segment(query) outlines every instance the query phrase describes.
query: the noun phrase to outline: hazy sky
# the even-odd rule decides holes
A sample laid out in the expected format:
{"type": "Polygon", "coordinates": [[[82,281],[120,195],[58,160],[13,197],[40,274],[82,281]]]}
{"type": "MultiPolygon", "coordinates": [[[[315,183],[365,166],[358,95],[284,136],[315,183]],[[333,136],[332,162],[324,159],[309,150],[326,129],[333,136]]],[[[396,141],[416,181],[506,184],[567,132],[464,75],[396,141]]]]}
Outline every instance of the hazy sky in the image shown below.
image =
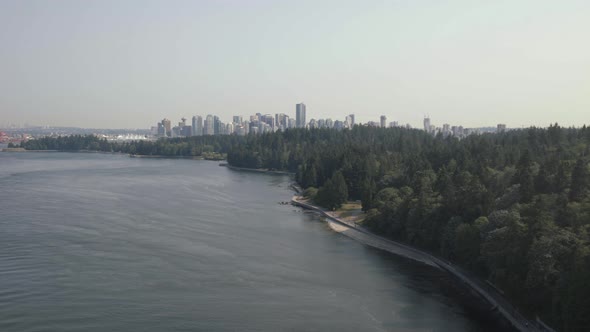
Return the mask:
{"type": "Polygon", "coordinates": [[[57,1],[0,0],[0,124],[15,123],[111,128],[146,128],[166,117],[177,123],[182,116],[217,114],[226,122],[234,115],[282,112],[294,116],[296,103],[305,101],[309,118],[344,119],[345,114],[354,113],[358,121],[377,120],[382,113],[392,120],[420,127],[424,114],[429,114],[434,124],[440,126],[443,122],[468,126],[481,126],[505,123],[510,127],[537,125],[544,126],[556,121],[564,125],[590,124],[590,1],[517,1],[422,1],[416,0],[390,1],[253,1],[124,1],[57,1]]]}

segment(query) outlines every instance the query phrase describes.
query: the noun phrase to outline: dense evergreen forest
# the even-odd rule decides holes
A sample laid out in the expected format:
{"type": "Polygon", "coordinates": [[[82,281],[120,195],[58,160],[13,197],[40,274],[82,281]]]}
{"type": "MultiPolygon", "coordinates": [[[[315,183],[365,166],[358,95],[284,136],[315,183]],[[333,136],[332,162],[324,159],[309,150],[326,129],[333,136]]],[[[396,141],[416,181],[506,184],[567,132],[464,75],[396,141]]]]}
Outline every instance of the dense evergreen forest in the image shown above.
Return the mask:
{"type": "Polygon", "coordinates": [[[226,154],[232,147],[237,145],[244,140],[243,137],[233,136],[209,136],[182,138],[162,139],[155,141],[110,142],[93,135],[70,135],[72,136],[46,137],[20,143],[22,147],[29,150],[85,151],[94,151],[128,153],[134,155],[176,157],[197,157],[201,156],[226,154]]]}
{"type": "Polygon", "coordinates": [[[463,266],[493,283],[522,308],[539,316],[560,331],[587,331],[590,324],[590,128],[562,128],[555,124],[546,129],[532,128],[496,134],[473,135],[461,140],[452,137],[432,136],[418,130],[357,126],[351,130],[338,131],[329,129],[293,130],[262,135],[201,137],[120,144],[111,144],[97,138],[79,137],[29,141],[22,146],[28,149],[47,149],[70,150],[85,149],[144,154],[175,155],[199,155],[207,151],[227,153],[227,162],[234,166],[294,171],[297,181],[316,202],[328,208],[336,208],[346,200],[360,200],[366,213],[365,224],[376,232],[430,251],[463,266]]]}

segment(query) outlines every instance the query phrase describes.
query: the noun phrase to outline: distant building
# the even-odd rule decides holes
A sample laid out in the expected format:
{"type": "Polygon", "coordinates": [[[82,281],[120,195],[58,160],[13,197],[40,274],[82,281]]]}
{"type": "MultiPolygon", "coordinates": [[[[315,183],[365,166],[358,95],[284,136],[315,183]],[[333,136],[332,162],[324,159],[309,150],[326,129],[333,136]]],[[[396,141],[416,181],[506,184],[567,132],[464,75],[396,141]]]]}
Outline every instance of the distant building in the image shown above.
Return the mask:
{"type": "Polygon", "coordinates": [[[165,118],[166,119],[163,119],[161,123],[164,129],[164,135],[168,137],[171,137],[172,135],[171,121],[170,120],[165,118]]]}
{"type": "Polygon", "coordinates": [[[355,124],[355,115],[353,114],[349,114],[345,119],[345,126],[347,126],[349,128],[353,128],[355,124]]]}
{"type": "Polygon", "coordinates": [[[260,115],[260,121],[267,124],[274,132],[275,129],[275,118],[270,114],[260,115]]]}
{"type": "MultiPolygon", "coordinates": [[[[157,136],[158,134],[158,126],[153,126],[150,128],[150,132],[151,136],[157,136]]],[[[4,133],[0,132],[0,136],[4,133]]]]}
{"type": "Polygon", "coordinates": [[[192,119],[192,135],[195,136],[199,136],[203,135],[203,118],[200,116],[193,116],[192,119]]]}
{"type": "Polygon", "coordinates": [[[192,126],[188,125],[184,125],[186,126],[181,127],[180,134],[181,135],[179,136],[188,137],[192,135],[192,126]]]}
{"type": "Polygon", "coordinates": [[[465,133],[464,134],[464,130],[463,126],[452,126],[451,129],[453,136],[460,138],[463,138],[465,133]]]}
{"type": "Polygon", "coordinates": [[[306,124],[306,105],[303,103],[298,103],[300,104],[296,104],[296,124],[297,128],[305,128],[306,124]]]}
{"type": "Polygon", "coordinates": [[[221,121],[219,117],[218,116],[214,116],[213,118],[214,122],[214,131],[213,129],[214,135],[219,135],[223,133],[224,129],[221,121]]]}
{"type": "Polygon", "coordinates": [[[157,136],[160,137],[166,137],[166,130],[164,125],[161,121],[160,123],[159,121],[157,131],[157,136]]]}
{"type": "Polygon", "coordinates": [[[429,117],[425,117],[423,121],[424,127],[424,131],[428,132],[429,134],[430,132],[431,126],[430,119],[429,117]]]}
{"type": "Polygon", "coordinates": [[[497,127],[497,133],[501,133],[506,131],[506,124],[498,124],[497,127]]]}
{"type": "Polygon", "coordinates": [[[234,131],[235,134],[241,136],[245,136],[247,133],[247,127],[242,124],[240,124],[235,126],[234,131]]]}
{"type": "Polygon", "coordinates": [[[243,121],[242,118],[242,116],[233,116],[233,120],[232,122],[234,125],[239,124],[241,125],[243,121]]]}
{"type": "Polygon", "coordinates": [[[191,136],[192,128],[191,126],[186,124],[186,118],[182,118],[178,125],[179,130],[178,131],[178,136],[184,137],[191,136]]]}
{"type": "Polygon", "coordinates": [[[384,128],[386,127],[386,123],[387,119],[385,115],[382,115],[380,118],[380,125],[383,129],[384,128]]]}
{"type": "Polygon", "coordinates": [[[233,122],[231,123],[229,123],[225,125],[225,134],[233,134],[234,132],[234,130],[235,126],[233,122]]]}
{"type": "Polygon", "coordinates": [[[289,128],[289,116],[283,113],[277,113],[279,114],[275,114],[275,124],[277,128],[277,129],[282,130],[289,128]]]}
{"type": "Polygon", "coordinates": [[[317,121],[315,119],[311,119],[309,123],[309,128],[317,128],[319,127],[317,121]]]}
{"type": "Polygon", "coordinates": [[[333,128],[334,126],[334,121],[330,118],[329,118],[325,120],[325,124],[326,128],[333,128]]]}
{"type": "Polygon", "coordinates": [[[242,126],[243,128],[244,135],[248,135],[250,132],[250,122],[248,121],[244,121],[242,126]]]}
{"type": "Polygon", "coordinates": [[[443,124],[442,132],[443,136],[449,136],[451,133],[450,129],[450,125],[448,124],[443,124]]]}
{"type": "Polygon", "coordinates": [[[209,114],[204,121],[203,131],[203,135],[214,135],[214,118],[213,116],[209,114]]]}

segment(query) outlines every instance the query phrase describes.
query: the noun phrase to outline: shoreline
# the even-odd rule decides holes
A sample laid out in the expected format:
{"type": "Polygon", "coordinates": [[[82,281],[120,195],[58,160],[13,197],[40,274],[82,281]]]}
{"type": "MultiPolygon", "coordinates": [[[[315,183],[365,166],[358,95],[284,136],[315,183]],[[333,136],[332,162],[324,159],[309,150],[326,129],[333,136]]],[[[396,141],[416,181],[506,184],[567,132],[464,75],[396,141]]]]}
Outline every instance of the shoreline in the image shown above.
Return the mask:
{"type": "Polygon", "coordinates": [[[18,152],[22,153],[33,152],[49,152],[54,153],[58,152],[69,153],[84,153],[101,154],[122,155],[126,155],[132,158],[160,159],[177,159],[198,160],[219,161],[223,161],[226,159],[217,159],[207,158],[203,156],[177,156],[155,155],[148,155],[134,154],[122,152],[113,151],[85,150],[28,150],[21,148],[3,148],[0,152],[18,152]]]}
{"type": "Polygon", "coordinates": [[[178,159],[199,160],[205,160],[205,158],[201,156],[175,156],[155,155],[146,155],[132,154],[128,154],[130,158],[134,158],[155,159],[178,159]]]}
{"type": "Polygon", "coordinates": [[[334,212],[327,211],[302,199],[302,196],[294,195],[291,200],[292,204],[299,207],[317,212],[324,217],[330,228],[337,232],[349,237],[366,245],[389,252],[395,255],[413,260],[433,267],[445,271],[454,277],[469,289],[477,294],[480,299],[486,302],[496,311],[517,331],[549,331],[538,326],[536,322],[528,319],[518,312],[499,292],[489,289],[491,286],[486,287],[485,282],[468,275],[460,268],[431,254],[396,241],[388,239],[374,233],[363,227],[342,219],[335,216],[334,212]]]}
{"type": "Polygon", "coordinates": [[[264,169],[248,168],[232,166],[226,163],[220,163],[219,166],[226,167],[229,169],[239,171],[243,171],[261,173],[269,174],[282,175],[294,175],[295,173],[284,171],[279,171],[264,169]]]}
{"type": "Polygon", "coordinates": [[[0,150],[2,152],[16,152],[20,153],[31,152],[61,152],[58,150],[27,150],[23,148],[2,148],[4,149],[0,150]]]}

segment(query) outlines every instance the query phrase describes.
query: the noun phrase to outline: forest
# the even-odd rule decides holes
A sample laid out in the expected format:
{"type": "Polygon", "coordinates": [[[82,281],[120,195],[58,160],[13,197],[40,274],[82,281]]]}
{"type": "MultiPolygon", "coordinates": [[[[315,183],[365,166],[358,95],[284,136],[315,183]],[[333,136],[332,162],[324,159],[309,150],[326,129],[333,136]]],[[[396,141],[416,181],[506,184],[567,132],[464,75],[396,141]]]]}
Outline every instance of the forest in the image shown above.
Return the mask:
{"type": "Polygon", "coordinates": [[[238,136],[211,136],[118,144],[92,137],[48,138],[25,142],[22,146],[28,149],[78,150],[82,149],[156,155],[200,155],[205,152],[226,153],[229,165],[291,171],[307,195],[326,208],[335,209],[348,200],[360,200],[366,215],[364,224],[375,232],[429,251],[458,264],[497,286],[509,299],[525,312],[538,315],[548,324],[561,331],[586,331],[590,322],[590,128],[564,128],[554,123],[548,127],[513,130],[497,134],[472,135],[460,140],[452,137],[432,136],[420,130],[356,126],[351,130],[313,129],[309,130],[297,129],[260,135],[238,136]]]}

